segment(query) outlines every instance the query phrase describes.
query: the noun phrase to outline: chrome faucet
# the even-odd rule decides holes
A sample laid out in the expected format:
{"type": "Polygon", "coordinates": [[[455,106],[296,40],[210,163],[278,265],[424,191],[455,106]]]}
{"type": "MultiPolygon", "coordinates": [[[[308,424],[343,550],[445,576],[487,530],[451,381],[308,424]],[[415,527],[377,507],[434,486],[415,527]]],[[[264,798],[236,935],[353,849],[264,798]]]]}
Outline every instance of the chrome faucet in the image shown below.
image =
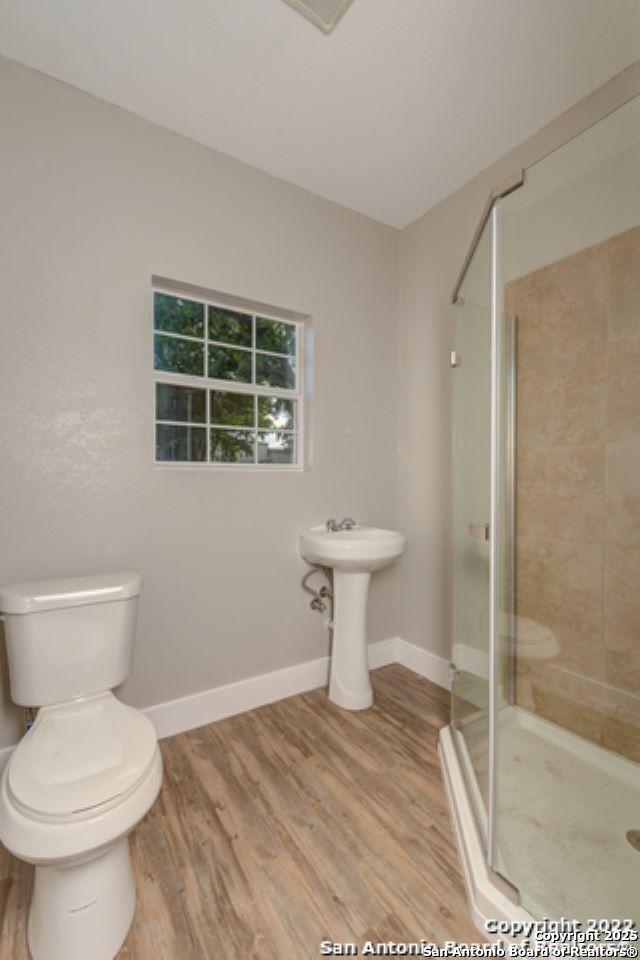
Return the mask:
{"type": "Polygon", "coordinates": [[[339,522],[332,518],[326,521],[325,527],[328,532],[337,532],[343,530],[352,530],[356,525],[356,521],[351,518],[347,517],[339,522]]]}

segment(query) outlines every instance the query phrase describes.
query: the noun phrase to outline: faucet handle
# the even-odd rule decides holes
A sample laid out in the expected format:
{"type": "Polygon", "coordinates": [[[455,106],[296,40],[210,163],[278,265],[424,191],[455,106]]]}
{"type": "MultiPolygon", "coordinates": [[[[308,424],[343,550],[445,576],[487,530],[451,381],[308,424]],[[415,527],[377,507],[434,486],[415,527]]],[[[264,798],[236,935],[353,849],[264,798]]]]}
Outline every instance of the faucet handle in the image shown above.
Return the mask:
{"type": "Polygon", "coordinates": [[[326,521],[325,527],[328,532],[336,532],[339,528],[338,522],[332,518],[326,521]]]}
{"type": "Polygon", "coordinates": [[[345,530],[351,530],[357,525],[355,520],[346,516],[339,525],[339,528],[345,530]]]}

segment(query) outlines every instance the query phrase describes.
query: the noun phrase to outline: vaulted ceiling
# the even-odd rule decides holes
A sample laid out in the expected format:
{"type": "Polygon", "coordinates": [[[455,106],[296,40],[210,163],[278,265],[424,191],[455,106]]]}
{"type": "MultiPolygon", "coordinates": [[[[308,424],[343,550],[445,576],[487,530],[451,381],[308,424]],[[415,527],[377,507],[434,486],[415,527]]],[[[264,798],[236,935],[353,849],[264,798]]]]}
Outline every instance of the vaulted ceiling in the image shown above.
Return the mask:
{"type": "Polygon", "coordinates": [[[640,56],[640,0],[356,0],[332,35],[327,36],[279,0],[0,0],[0,53],[17,60],[313,192],[399,228],[406,225],[518,143],[640,56]]]}

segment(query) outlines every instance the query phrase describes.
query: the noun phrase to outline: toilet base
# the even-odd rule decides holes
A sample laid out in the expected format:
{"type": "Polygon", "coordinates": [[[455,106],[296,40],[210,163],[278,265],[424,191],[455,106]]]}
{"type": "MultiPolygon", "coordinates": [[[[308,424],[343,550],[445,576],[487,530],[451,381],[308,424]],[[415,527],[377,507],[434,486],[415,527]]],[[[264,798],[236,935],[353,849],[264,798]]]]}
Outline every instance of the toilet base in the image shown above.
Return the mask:
{"type": "Polygon", "coordinates": [[[96,857],[87,861],[56,866],[36,866],[34,887],[29,916],[28,937],[31,956],[35,960],[112,960],[124,942],[133,918],[135,907],[135,887],[128,842],[126,837],[96,857]]]}

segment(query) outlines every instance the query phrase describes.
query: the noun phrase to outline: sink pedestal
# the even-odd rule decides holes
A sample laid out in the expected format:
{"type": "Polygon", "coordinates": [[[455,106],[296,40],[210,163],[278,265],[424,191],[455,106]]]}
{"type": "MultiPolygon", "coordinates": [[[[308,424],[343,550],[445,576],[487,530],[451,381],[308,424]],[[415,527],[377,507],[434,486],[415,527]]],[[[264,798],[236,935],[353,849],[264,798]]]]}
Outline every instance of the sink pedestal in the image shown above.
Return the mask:
{"type": "Polygon", "coordinates": [[[329,690],[329,699],[345,709],[358,710],[369,708],[374,700],[370,682],[366,638],[366,608],[370,577],[368,572],[353,572],[334,569],[333,578],[333,638],[329,690]]]}
{"type": "Polygon", "coordinates": [[[311,564],[333,568],[333,641],[328,698],[345,709],[361,710],[372,706],[373,696],[369,676],[368,654],[366,642],[366,605],[371,574],[389,565],[403,553],[406,541],[404,536],[396,531],[356,524],[336,526],[335,520],[325,524],[309,527],[299,533],[300,554],[311,564]]]}

